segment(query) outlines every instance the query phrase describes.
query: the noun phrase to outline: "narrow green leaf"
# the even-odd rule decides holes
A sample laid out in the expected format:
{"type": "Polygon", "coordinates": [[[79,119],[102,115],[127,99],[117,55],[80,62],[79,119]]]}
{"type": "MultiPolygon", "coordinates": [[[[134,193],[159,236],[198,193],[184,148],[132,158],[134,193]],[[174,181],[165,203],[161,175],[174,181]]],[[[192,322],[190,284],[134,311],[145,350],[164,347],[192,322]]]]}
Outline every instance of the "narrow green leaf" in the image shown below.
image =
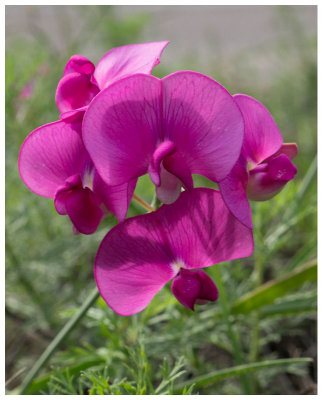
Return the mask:
{"type": "Polygon", "coordinates": [[[309,262],[303,266],[280,278],[268,282],[262,285],[252,292],[245,295],[232,306],[232,311],[235,315],[241,313],[244,314],[250,312],[272,303],[278,298],[297,288],[306,282],[317,280],[317,261],[316,259],[309,262]]]}
{"type": "MultiPolygon", "coordinates": [[[[95,365],[103,363],[104,359],[96,357],[82,362],[82,363],[61,369],[58,372],[64,375],[68,373],[71,375],[75,375],[95,365]]],[[[44,388],[45,388],[48,383],[53,375],[53,371],[52,373],[47,374],[31,383],[26,391],[27,395],[31,394],[35,394],[44,388]]]]}
{"type": "Polygon", "coordinates": [[[309,298],[303,299],[297,299],[283,302],[276,304],[269,305],[264,307],[260,310],[260,314],[263,318],[265,316],[274,315],[297,314],[307,312],[315,312],[317,309],[317,297],[314,293],[313,296],[309,298]]]}
{"type": "Polygon", "coordinates": [[[290,359],[285,359],[269,360],[236,366],[231,368],[228,368],[213,372],[199,377],[193,378],[175,387],[175,393],[181,392],[184,388],[189,386],[195,383],[195,387],[200,387],[204,386],[209,385],[219,380],[239,375],[245,373],[253,372],[257,371],[261,369],[279,366],[287,366],[292,364],[301,363],[309,363],[313,362],[313,358],[294,358],[290,359]]]}

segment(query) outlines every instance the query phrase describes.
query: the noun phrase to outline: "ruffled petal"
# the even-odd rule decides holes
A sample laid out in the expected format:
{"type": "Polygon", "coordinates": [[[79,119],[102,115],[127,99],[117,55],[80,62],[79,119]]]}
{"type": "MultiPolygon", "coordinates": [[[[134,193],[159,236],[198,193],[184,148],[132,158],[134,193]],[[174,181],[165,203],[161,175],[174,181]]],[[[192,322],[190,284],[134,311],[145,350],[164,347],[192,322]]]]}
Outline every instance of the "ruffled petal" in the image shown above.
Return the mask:
{"type": "Polygon", "coordinates": [[[83,139],[86,147],[102,179],[109,185],[119,185],[125,183],[146,173],[151,159],[157,145],[161,140],[161,84],[160,80],[149,75],[138,74],[118,81],[101,92],[91,103],[84,117],[83,126],[83,139]]]}
{"type": "Polygon", "coordinates": [[[144,309],[153,297],[183,266],[188,269],[206,267],[222,261],[249,256],[253,250],[253,244],[252,231],[235,219],[226,207],[219,192],[209,189],[196,189],[191,192],[184,192],[175,203],[163,206],[155,212],[131,218],[113,228],[105,237],[99,248],[95,264],[95,277],[101,296],[113,310],[122,315],[129,315],[137,313],[144,309]]]}
{"type": "Polygon", "coordinates": [[[281,134],[273,118],[265,106],[255,99],[249,96],[241,94],[238,94],[233,96],[243,115],[245,124],[244,139],[242,149],[242,153],[247,161],[251,161],[257,164],[263,161],[278,151],[282,147],[283,142],[281,134]]]}
{"type": "Polygon", "coordinates": [[[137,179],[134,179],[129,182],[116,186],[107,185],[95,170],[93,182],[93,190],[95,194],[99,197],[106,207],[108,211],[112,212],[117,218],[119,222],[123,222],[125,220],[130,203],[137,183],[137,179]]]}
{"type": "MultiPolygon", "coordinates": [[[[179,71],[162,79],[163,97],[163,120],[164,140],[174,141],[178,153],[173,154],[172,158],[180,157],[184,160],[186,168],[192,173],[201,174],[214,181],[218,181],[224,178],[230,171],[239,157],[242,145],[244,125],[241,112],[230,94],[223,86],[206,76],[196,72],[188,71],[179,71]]],[[[179,178],[181,173],[176,171],[174,167],[170,170],[166,163],[164,167],[179,178]]]]}
{"type": "Polygon", "coordinates": [[[90,60],[83,56],[79,55],[73,55],[70,59],[66,65],[64,72],[64,76],[68,74],[77,72],[78,73],[88,75],[92,75],[95,69],[95,66],[90,60]]]}
{"type": "Polygon", "coordinates": [[[224,201],[226,205],[235,217],[248,227],[252,229],[253,228],[252,219],[251,209],[246,194],[246,189],[248,181],[248,174],[246,168],[246,164],[242,155],[232,170],[227,177],[218,183],[219,188],[224,201]]]}
{"type": "Polygon", "coordinates": [[[19,171],[22,179],[26,186],[35,193],[42,196],[53,198],[58,188],[71,176],[77,174],[82,174],[87,164],[91,163],[81,138],[81,123],[71,124],[62,121],[59,121],[39,127],[27,136],[21,148],[19,158],[19,171]]]}
{"type": "Polygon", "coordinates": [[[80,108],[85,106],[89,104],[94,97],[99,93],[99,89],[96,85],[92,84],[89,76],[74,72],[76,73],[70,73],[66,75],[60,80],[57,88],[55,100],[58,108],[62,113],[80,108]]]}
{"type": "Polygon", "coordinates": [[[101,58],[96,67],[94,74],[94,76],[101,90],[103,89],[118,79],[137,73],[141,73],[150,74],[155,66],[159,64],[159,59],[162,52],[169,42],[167,41],[163,41],[161,42],[156,42],[128,45],[115,48],[110,50],[101,58]]]}

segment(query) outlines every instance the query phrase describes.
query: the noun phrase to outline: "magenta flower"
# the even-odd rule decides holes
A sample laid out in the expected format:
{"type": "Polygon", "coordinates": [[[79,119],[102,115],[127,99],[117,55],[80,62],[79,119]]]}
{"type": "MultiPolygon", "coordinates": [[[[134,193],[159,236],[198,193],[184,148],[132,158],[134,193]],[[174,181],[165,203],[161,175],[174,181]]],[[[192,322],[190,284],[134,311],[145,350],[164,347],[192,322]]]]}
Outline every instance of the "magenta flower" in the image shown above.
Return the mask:
{"type": "Polygon", "coordinates": [[[194,304],[217,300],[218,292],[212,280],[199,269],[229,260],[249,256],[253,250],[252,230],[248,228],[232,215],[225,205],[219,192],[211,189],[197,188],[190,192],[185,191],[174,204],[163,206],[155,212],[131,218],[116,226],[105,236],[99,248],[95,263],[95,277],[100,294],[108,305],[120,315],[130,315],[142,311],[161,288],[173,278],[172,289],[175,296],[184,306],[194,310],[194,304]]]}
{"type": "Polygon", "coordinates": [[[135,180],[125,184],[112,187],[103,182],[96,170],[83,144],[81,136],[81,123],[67,123],[63,121],[58,121],[40,127],[29,134],[22,146],[19,157],[19,171],[22,179],[28,188],[38,195],[54,199],[56,209],[59,214],[68,215],[76,231],[86,234],[94,233],[102,219],[108,211],[114,213],[120,221],[125,219],[128,207],[136,184],[135,180]]]}
{"type": "Polygon", "coordinates": [[[228,176],[218,184],[224,200],[231,211],[238,219],[248,226],[252,227],[251,209],[248,200],[263,201],[271,198],[281,191],[288,181],[294,178],[298,168],[290,161],[297,155],[298,149],[296,143],[283,143],[282,136],[275,122],[269,112],[260,102],[249,96],[239,94],[233,96],[243,115],[245,124],[244,139],[241,154],[236,164],[228,176]]]}
{"type": "Polygon", "coordinates": [[[58,85],[56,93],[56,103],[58,108],[62,113],[61,118],[75,121],[83,115],[87,107],[92,100],[100,91],[121,78],[136,73],[141,73],[150,74],[155,65],[159,64],[159,59],[162,52],[169,42],[167,41],[128,45],[112,49],[105,54],[99,61],[96,67],[91,61],[84,57],[79,55],[73,55],[65,67],[64,74],[58,85]]]}
{"type": "Polygon", "coordinates": [[[83,140],[96,168],[104,181],[114,185],[122,184],[147,173],[157,188],[157,194],[162,203],[171,203],[179,196],[182,185],[190,191],[193,187],[192,174],[200,174],[216,182],[222,180],[230,171],[238,159],[241,150],[244,126],[241,112],[230,94],[217,82],[199,73],[188,71],[180,71],[161,79],[148,75],[138,74],[119,80],[100,93],[91,103],[84,117],[83,130],[83,140]]]}

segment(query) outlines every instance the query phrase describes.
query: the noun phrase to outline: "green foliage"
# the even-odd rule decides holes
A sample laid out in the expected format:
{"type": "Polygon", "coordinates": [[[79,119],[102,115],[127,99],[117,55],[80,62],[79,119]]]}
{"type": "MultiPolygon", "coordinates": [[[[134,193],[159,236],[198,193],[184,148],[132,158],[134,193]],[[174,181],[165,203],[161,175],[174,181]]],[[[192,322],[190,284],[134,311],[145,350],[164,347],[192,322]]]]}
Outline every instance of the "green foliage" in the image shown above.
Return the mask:
{"type": "MultiPolygon", "coordinates": [[[[53,354],[26,390],[26,394],[217,394],[299,394],[301,387],[291,383],[291,376],[297,376],[299,384],[304,375],[311,383],[313,366],[306,357],[315,357],[316,325],[316,264],[310,262],[316,259],[316,206],[316,81],[315,38],[308,37],[297,22],[290,8],[278,8],[277,24],[285,22],[286,36],[271,50],[276,56],[276,70],[269,84],[259,78],[250,58],[241,54],[237,63],[217,64],[210,75],[234,92],[244,92],[256,97],[270,109],[286,141],[297,141],[301,152],[295,160],[298,170],[297,178],[285,187],[282,192],[270,201],[252,204],[253,213],[255,248],[253,256],[207,269],[218,285],[221,295],[218,302],[200,307],[193,313],[179,304],[172,295],[169,284],[157,294],[149,306],[138,315],[127,317],[118,316],[99,298],[68,332],[63,341],[57,342],[58,335],[78,313],[94,286],[93,265],[98,246],[104,235],[117,223],[114,217],[107,218],[93,236],[73,235],[68,218],[57,215],[51,200],[36,196],[23,185],[18,173],[17,162],[20,147],[27,134],[37,127],[60,118],[54,102],[56,86],[68,57],[74,53],[84,54],[82,50],[87,45],[95,46],[99,55],[114,46],[139,41],[141,31],[148,20],[147,14],[124,19],[118,17],[113,6],[79,7],[80,13],[86,24],[85,34],[69,43],[65,51],[59,52],[52,47],[44,31],[32,43],[23,38],[7,45],[6,58],[6,296],[7,362],[8,394],[16,394],[22,387],[22,380],[54,339],[53,354]],[[282,54],[296,57],[295,69],[287,72],[283,67],[282,54]],[[22,99],[19,94],[27,83],[32,83],[34,91],[30,99],[22,99]]],[[[149,203],[153,200],[154,190],[147,177],[142,177],[135,192],[149,203]]],[[[132,201],[128,216],[145,213],[140,206],[132,201]]],[[[193,177],[197,186],[215,186],[202,177],[193,177]]],[[[183,66],[183,59],[178,64],[185,69],[195,69],[195,64],[183,66]]],[[[163,64],[165,74],[172,72],[163,64]]]]}

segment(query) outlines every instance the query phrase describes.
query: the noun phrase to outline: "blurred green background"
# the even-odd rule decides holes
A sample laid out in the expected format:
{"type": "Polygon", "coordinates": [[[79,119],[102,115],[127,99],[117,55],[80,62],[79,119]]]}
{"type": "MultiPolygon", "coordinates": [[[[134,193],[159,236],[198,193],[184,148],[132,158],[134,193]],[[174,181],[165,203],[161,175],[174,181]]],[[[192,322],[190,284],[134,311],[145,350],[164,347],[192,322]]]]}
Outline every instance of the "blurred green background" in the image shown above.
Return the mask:
{"type": "MultiPolygon", "coordinates": [[[[28,190],[20,179],[17,167],[19,149],[26,135],[39,126],[60,118],[54,99],[56,87],[71,54],[82,54],[95,62],[112,47],[144,41],[171,40],[154,72],[159,78],[180,69],[196,70],[217,80],[232,93],[245,93],[255,97],[267,106],[275,119],[286,142],[298,142],[299,154],[296,159],[298,174],[276,198],[266,202],[253,204],[255,251],[252,257],[207,269],[219,287],[221,296],[218,302],[199,307],[194,314],[180,305],[171,294],[170,285],[163,289],[141,314],[130,317],[119,317],[100,298],[60,347],[28,390],[34,394],[316,394],[316,243],[317,216],[316,153],[317,82],[316,47],[316,6],[6,6],[6,376],[8,393],[15,393],[27,372],[60,329],[75,313],[95,285],[93,274],[94,258],[100,241],[117,220],[108,217],[93,236],[74,235],[68,218],[57,215],[52,200],[39,197],[28,190]],[[265,362],[269,365],[240,371],[235,366],[265,362]],[[298,357],[312,357],[314,362],[292,362],[298,357]],[[276,365],[274,359],[290,359],[289,363],[276,365]],[[225,376],[225,368],[234,368],[230,376],[225,376]],[[270,287],[261,286],[269,280],[270,287]]],[[[136,193],[150,203],[153,196],[153,186],[145,176],[141,178],[136,193]]],[[[132,202],[128,216],[145,212],[132,202]]],[[[195,177],[196,185],[213,187],[206,179],[195,177]]]]}

